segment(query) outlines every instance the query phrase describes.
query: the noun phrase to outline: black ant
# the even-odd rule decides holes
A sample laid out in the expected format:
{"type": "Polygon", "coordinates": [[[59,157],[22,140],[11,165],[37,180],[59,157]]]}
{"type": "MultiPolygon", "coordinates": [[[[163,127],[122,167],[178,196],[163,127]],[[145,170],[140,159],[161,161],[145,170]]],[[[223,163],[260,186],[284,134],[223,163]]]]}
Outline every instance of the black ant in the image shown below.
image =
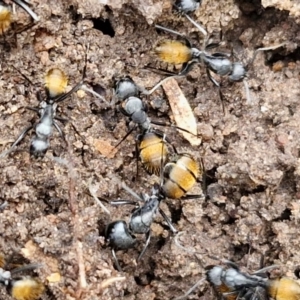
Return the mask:
{"type": "Polygon", "coordinates": [[[28,276],[22,276],[16,277],[16,273],[17,274],[24,271],[33,270],[39,267],[39,264],[30,264],[16,268],[10,271],[6,270],[5,265],[5,261],[4,257],[0,253],[0,283],[6,286],[10,293],[13,298],[17,300],[37,300],[41,297],[45,290],[44,284],[38,279],[34,277],[28,276]]]}
{"type": "MultiPolygon", "coordinates": [[[[23,139],[30,130],[34,129],[35,135],[30,144],[30,154],[36,158],[43,158],[45,155],[50,145],[49,140],[52,134],[54,125],[55,128],[64,139],[64,133],[56,121],[63,119],[56,117],[56,113],[57,105],[82,87],[86,71],[86,63],[85,63],[82,80],[72,88],[69,92],[65,93],[65,91],[67,84],[67,78],[64,72],[57,68],[49,70],[45,77],[45,87],[47,95],[46,100],[42,100],[39,92],[38,96],[40,103],[39,108],[33,108],[27,107],[27,108],[36,112],[39,114],[40,118],[36,123],[25,128],[10,148],[0,154],[0,159],[12,152],[15,148],[23,139]]],[[[22,74],[21,75],[31,82],[27,77],[22,74]]]]}
{"type": "Polygon", "coordinates": [[[112,254],[119,271],[122,271],[115,253],[115,250],[120,249],[128,249],[134,247],[136,240],[135,234],[145,234],[146,238],[146,241],[142,251],[139,255],[137,261],[140,261],[144,254],[150,242],[151,234],[151,226],[158,211],[162,215],[173,233],[177,233],[177,231],[174,227],[169,219],[163,211],[159,208],[160,202],[165,197],[161,194],[161,190],[158,185],[154,185],[151,195],[146,194],[142,194],[142,197],[139,196],[130,189],[124,184],[122,182],[122,187],[126,189],[130,193],[139,201],[144,203],[141,207],[136,201],[124,200],[109,201],[110,205],[135,205],[135,208],[132,212],[128,227],[125,221],[121,220],[115,221],[107,225],[105,232],[105,237],[112,249],[112,254]]]}
{"type": "Polygon", "coordinates": [[[258,52],[276,49],[284,45],[284,44],[268,47],[256,49],[252,58],[248,64],[246,65],[240,62],[232,62],[229,55],[225,53],[221,53],[217,52],[210,54],[205,50],[217,47],[220,44],[212,43],[204,47],[204,51],[194,47],[188,37],[176,31],[159,25],[154,25],[157,29],[165,31],[183,38],[185,42],[181,42],[176,40],[164,40],[154,49],[159,58],[165,62],[173,64],[183,64],[182,68],[178,74],[175,74],[171,72],[163,72],[171,75],[158,83],[151,91],[155,90],[167,80],[172,77],[179,77],[184,76],[189,73],[193,65],[197,63],[201,63],[205,65],[208,77],[213,84],[218,88],[221,101],[223,106],[223,95],[221,91],[220,83],[212,76],[211,72],[212,72],[220,76],[227,76],[230,81],[236,82],[243,81],[246,91],[247,102],[251,104],[251,99],[248,85],[245,79],[247,75],[248,66],[254,61],[258,52]]]}
{"type": "MultiPolygon", "coordinates": [[[[169,152],[166,143],[171,145],[175,154],[176,150],[164,133],[156,129],[152,128],[151,124],[162,126],[170,126],[189,133],[191,133],[185,129],[172,124],[167,124],[163,122],[154,121],[149,118],[147,114],[147,104],[138,97],[139,93],[148,94],[150,92],[136,85],[132,79],[128,76],[127,76],[117,81],[115,91],[116,96],[121,100],[123,100],[119,107],[121,112],[126,116],[135,124],[115,147],[118,147],[131,133],[134,129],[139,128],[140,133],[138,135],[136,139],[136,155],[140,157],[143,164],[150,173],[160,174],[160,166],[165,164],[169,152]]],[[[137,167],[137,173],[138,171],[138,165],[137,167]]]]}

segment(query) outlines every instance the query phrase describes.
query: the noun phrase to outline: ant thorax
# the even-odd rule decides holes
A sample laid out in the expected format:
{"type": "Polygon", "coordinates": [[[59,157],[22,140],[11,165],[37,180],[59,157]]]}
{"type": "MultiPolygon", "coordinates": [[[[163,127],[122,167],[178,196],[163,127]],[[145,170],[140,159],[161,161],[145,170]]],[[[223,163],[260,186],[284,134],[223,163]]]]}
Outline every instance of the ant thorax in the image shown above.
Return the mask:
{"type": "Polygon", "coordinates": [[[35,131],[36,129],[36,134],[39,136],[49,137],[52,133],[55,113],[55,110],[57,106],[55,103],[51,105],[52,104],[47,104],[44,102],[46,105],[43,104],[43,107],[40,112],[41,112],[41,117],[40,121],[36,126],[35,131]]]}
{"type": "Polygon", "coordinates": [[[145,203],[144,205],[138,208],[132,213],[129,225],[131,230],[136,233],[147,233],[150,229],[150,227],[157,213],[157,212],[159,205],[159,198],[156,196],[152,196],[144,195],[145,203]]]}
{"type": "Polygon", "coordinates": [[[134,123],[138,124],[142,129],[147,130],[150,128],[150,120],[147,115],[145,111],[145,106],[141,99],[140,99],[136,97],[129,97],[126,102],[125,105],[124,109],[134,123]]]}
{"type": "Polygon", "coordinates": [[[224,76],[231,73],[232,71],[233,65],[232,63],[226,55],[215,56],[211,55],[204,55],[203,54],[202,59],[208,68],[209,69],[215,73],[221,76],[224,76]]]}

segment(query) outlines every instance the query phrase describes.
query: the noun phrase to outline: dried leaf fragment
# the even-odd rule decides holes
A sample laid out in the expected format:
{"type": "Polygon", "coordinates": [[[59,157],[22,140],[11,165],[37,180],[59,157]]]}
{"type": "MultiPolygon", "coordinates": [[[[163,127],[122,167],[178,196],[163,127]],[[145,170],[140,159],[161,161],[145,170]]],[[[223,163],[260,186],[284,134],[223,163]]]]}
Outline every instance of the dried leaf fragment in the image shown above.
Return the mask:
{"type": "Polygon", "coordinates": [[[185,139],[189,141],[191,145],[196,146],[200,145],[202,140],[197,135],[197,123],[195,117],[191,108],[188,101],[182,92],[177,82],[174,78],[170,78],[170,79],[163,83],[162,85],[169,101],[174,117],[177,126],[182,128],[194,134],[192,134],[179,130],[185,139]]]}

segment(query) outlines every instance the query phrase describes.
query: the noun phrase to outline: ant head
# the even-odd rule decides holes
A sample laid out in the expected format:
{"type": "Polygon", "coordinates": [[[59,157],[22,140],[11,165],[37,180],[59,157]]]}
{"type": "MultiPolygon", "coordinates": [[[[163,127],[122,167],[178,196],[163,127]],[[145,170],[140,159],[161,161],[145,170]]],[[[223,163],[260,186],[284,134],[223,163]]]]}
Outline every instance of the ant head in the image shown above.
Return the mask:
{"type": "Polygon", "coordinates": [[[114,81],[115,93],[118,99],[123,100],[124,100],[132,96],[137,96],[138,94],[138,89],[136,85],[130,76],[127,75],[119,79],[115,78],[114,77],[114,81]]]}
{"type": "Polygon", "coordinates": [[[120,221],[115,221],[107,225],[105,232],[105,238],[109,245],[113,247],[113,248],[122,249],[126,249],[130,248],[134,246],[136,240],[134,235],[131,235],[125,221],[119,220],[120,221]]]}
{"type": "Polygon", "coordinates": [[[247,71],[248,67],[243,65],[241,62],[234,62],[232,65],[232,72],[229,77],[229,80],[237,82],[238,81],[242,81],[246,76],[247,75],[247,71]]]}

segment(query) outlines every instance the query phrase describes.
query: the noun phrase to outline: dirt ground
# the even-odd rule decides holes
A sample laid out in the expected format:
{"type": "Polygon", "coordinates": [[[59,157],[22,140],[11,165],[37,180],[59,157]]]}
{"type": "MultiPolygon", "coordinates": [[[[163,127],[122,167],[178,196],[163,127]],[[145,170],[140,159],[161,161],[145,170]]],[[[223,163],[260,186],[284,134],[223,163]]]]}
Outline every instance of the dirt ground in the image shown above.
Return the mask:
{"type": "MultiPolygon", "coordinates": [[[[58,115],[69,120],[62,125],[68,143],[64,143],[56,131],[52,137],[50,147],[44,159],[37,160],[29,156],[29,145],[33,132],[27,135],[14,152],[0,160],[0,204],[7,200],[8,206],[0,212],[0,251],[8,257],[13,254],[21,254],[30,262],[44,264],[36,273],[46,285],[46,293],[42,299],[127,299],[172,299],[183,294],[205,274],[205,266],[219,263],[206,255],[230,259],[253,271],[260,267],[260,258],[264,254],[266,265],[279,264],[281,273],[291,277],[300,260],[299,244],[300,180],[300,106],[299,102],[300,56],[299,12],[296,1],[277,1],[203,0],[201,7],[192,16],[211,33],[223,31],[223,51],[229,53],[233,50],[238,61],[249,62],[255,49],[286,42],[279,50],[259,54],[253,64],[249,66],[248,79],[252,100],[252,104],[247,104],[243,83],[232,83],[222,77],[222,88],[227,113],[223,113],[216,89],[208,79],[204,68],[196,65],[186,78],[178,79],[179,84],[190,104],[198,121],[198,130],[203,140],[201,147],[193,147],[173,129],[163,129],[177,148],[191,152],[198,160],[203,159],[207,175],[207,187],[208,199],[175,200],[169,199],[161,203],[161,208],[171,217],[175,227],[182,232],[180,243],[197,253],[185,252],[174,244],[174,237],[159,215],[153,226],[152,239],[142,261],[136,266],[135,261],[143,245],[143,236],[135,249],[116,252],[124,271],[120,274],[114,267],[110,248],[106,246],[103,234],[106,224],[113,220],[129,220],[131,207],[114,207],[104,204],[111,213],[107,215],[94,200],[88,190],[89,184],[94,187],[98,196],[111,200],[133,198],[120,188],[117,178],[123,180],[133,191],[150,193],[153,183],[159,180],[155,175],[150,176],[140,165],[140,177],[135,179],[134,141],[136,134],[131,134],[115,154],[111,149],[127,132],[127,120],[121,113],[90,94],[78,92],[58,106],[58,115]]],[[[36,113],[25,108],[38,106],[37,91],[43,91],[44,73],[52,67],[60,67],[68,74],[70,88],[81,80],[86,50],[88,58],[86,84],[95,88],[110,102],[113,94],[113,78],[128,74],[139,84],[149,89],[163,77],[145,69],[146,65],[173,68],[160,63],[152,50],[156,43],[172,36],[155,30],[154,24],[160,24],[188,35],[199,49],[202,44],[202,34],[183,17],[172,13],[171,1],[150,0],[62,1],[32,0],[32,8],[40,17],[40,22],[16,36],[8,35],[5,43],[1,42],[0,107],[0,151],[6,151],[23,129],[37,120],[36,113]],[[28,77],[34,85],[29,84],[15,69],[28,77]]],[[[152,119],[169,122],[173,117],[163,90],[159,90],[144,100],[150,105],[149,115],[152,119]]],[[[208,283],[203,283],[187,299],[217,299],[208,283]]],[[[21,27],[29,21],[28,15],[17,6],[14,26],[21,27]]],[[[0,299],[11,299],[4,287],[0,291],[0,299]]],[[[199,183],[190,193],[201,193],[199,183]]]]}

